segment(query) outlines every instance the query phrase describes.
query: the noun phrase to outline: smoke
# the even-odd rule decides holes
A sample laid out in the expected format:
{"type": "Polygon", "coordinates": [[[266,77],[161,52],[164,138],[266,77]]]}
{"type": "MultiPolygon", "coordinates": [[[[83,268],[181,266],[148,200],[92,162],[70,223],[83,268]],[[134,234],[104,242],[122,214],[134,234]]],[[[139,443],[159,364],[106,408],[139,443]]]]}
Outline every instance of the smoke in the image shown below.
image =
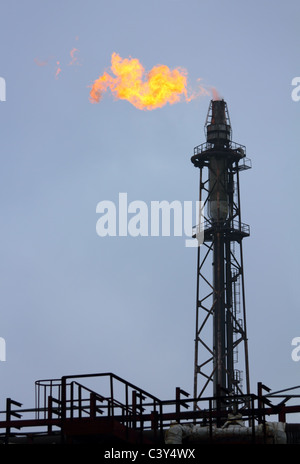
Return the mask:
{"type": "Polygon", "coordinates": [[[222,100],[222,98],[219,93],[215,87],[211,87],[212,98],[215,102],[216,101],[222,100]]]}
{"type": "Polygon", "coordinates": [[[37,65],[38,66],[42,67],[47,65],[48,63],[48,61],[41,61],[37,58],[35,58],[34,61],[37,65]]]}

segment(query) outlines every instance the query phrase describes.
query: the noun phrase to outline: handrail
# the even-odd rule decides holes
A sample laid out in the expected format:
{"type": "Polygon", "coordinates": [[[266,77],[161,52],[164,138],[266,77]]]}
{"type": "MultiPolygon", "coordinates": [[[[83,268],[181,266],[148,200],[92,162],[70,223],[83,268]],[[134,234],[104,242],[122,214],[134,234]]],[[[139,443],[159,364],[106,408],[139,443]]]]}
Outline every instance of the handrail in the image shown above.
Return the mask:
{"type": "MultiPolygon", "coordinates": [[[[250,233],[250,226],[247,224],[234,219],[235,220],[230,221],[230,223],[226,223],[223,227],[225,230],[229,230],[241,232],[248,234],[250,233]]],[[[193,225],[192,231],[192,235],[195,235],[196,231],[199,231],[199,226],[200,226],[200,231],[207,230],[208,230],[214,227],[214,224],[208,219],[204,218],[203,221],[201,221],[199,225],[194,226],[193,225]]]]}
{"type": "MultiPolygon", "coordinates": [[[[213,143],[209,142],[205,142],[195,147],[194,148],[194,155],[198,155],[202,153],[211,149],[215,148],[213,143]]],[[[235,151],[239,151],[239,153],[242,153],[245,157],[246,151],[246,147],[233,141],[229,141],[229,143],[228,148],[235,151]]]]}
{"type": "Polygon", "coordinates": [[[0,411],[0,415],[4,413],[4,419],[0,421],[0,437],[7,429],[12,437],[11,429],[17,428],[22,429],[28,427],[47,427],[50,434],[53,426],[63,429],[64,424],[75,419],[84,419],[80,412],[84,412],[90,419],[97,420],[104,418],[111,418],[123,424],[127,429],[132,428],[141,432],[148,430],[156,431],[166,429],[173,420],[185,424],[202,425],[206,422],[210,427],[221,420],[226,421],[230,407],[240,413],[243,419],[252,422],[265,423],[266,416],[275,415],[281,420],[289,413],[300,413],[300,405],[291,405],[293,399],[299,399],[300,395],[293,395],[291,391],[298,387],[265,394],[238,394],[230,396],[208,397],[195,398],[179,397],[169,400],[161,400],[121,378],[110,373],[92,375],[66,376],[59,380],[53,379],[37,381],[37,385],[45,389],[56,386],[60,397],[47,396],[47,404],[42,407],[27,409],[11,408],[8,415],[7,410],[0,411]],[[110,381],[110,396],[104,396],[79,382],[74,378],[105,377],[110,381]],[[125,401],[120,401],[114,389],[113,380],[119,381],[125,388],[125,401]],[[197,404],[198,408],[187,410],[187,406],[197,404]],[[25,416],[35,414],[39,419],[33,419],[25,416]],[[71,390],[75,385],[79,388],[75,392],[71,390]],[[78,411],[78,417],[73,415],[74,411],[78,411]],[[277,404],[272,403],[282,399],[285,399],[277,404]],[[39,418],[41,413],[43,419],[39,418]],[[97,401],[102,403],[97,405],[97,401]],[[84,391],[88,396],[84,395],[84,391]]]}

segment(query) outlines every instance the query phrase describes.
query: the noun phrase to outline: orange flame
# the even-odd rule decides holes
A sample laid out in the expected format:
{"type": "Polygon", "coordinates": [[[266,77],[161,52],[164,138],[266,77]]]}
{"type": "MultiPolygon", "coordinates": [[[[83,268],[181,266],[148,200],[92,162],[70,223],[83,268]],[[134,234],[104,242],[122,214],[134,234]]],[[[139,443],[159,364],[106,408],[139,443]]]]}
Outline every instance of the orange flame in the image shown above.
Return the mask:
{"type": "Polygon", "coordinates": [[[70,60],[69,65],[72,65],[76,63],[78,59],[77,58],[75,55],[76,52],[78,52],[78,49],[74,48],[70,51],[71,61],[70,60]]]}
{"type": "Polygon", "coordinates": [[[56,63],[57,67],[55,75],[56,80],[57,79],[59,74],[60,74],[61,70],[60,66],[60,62],[58,60],[56,63]]]}
{"type": "MultiPolygon", "coordinates": [[[[127,100],[137,108],[151,110],[161,107],[168,103],[173,104],[179,102],[183,96],[186,101],[190,101],[198,95],[194,94],[189,96],[187,89],[187,73],[184,69],[178,68],[171,70],[165,65],[160,65],[153,67],[151,71],[145,75],[145,70],[138,59],[123,59],[117,54],[113,52],[111,60],[111,70],[115,76],[114,78],[106,72],[94,81],[90,94],[90,102],[95,103],[100,101],[103,93],[110,89],[115,98],[120,99],[127,100]]],[[[199,93],[206,93],[202,87],[199,93]]]]}

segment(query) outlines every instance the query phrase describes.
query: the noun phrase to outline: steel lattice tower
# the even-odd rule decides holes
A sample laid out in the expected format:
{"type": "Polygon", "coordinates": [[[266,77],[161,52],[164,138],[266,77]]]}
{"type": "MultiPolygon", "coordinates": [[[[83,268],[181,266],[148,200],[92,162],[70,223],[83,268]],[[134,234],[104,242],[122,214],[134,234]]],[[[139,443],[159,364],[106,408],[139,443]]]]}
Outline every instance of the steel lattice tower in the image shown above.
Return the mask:
{"type": "Polygon", "coordinates": [[[250,394],[250,388],[246,320],[242,239],[250,235],[248,225],[241,223],[241,212],[239,172],[251,168],[251,162],[246,156],[245,147],[231,140],[231,126],[226,102],[222,100],[211,100],[205,125],[206,133],[206,142],[194,148],[194,154],[191,159],[194,166],[200,169],[199,199],[202,210],[202,227],[204,227],[203,243],[198,247],[197,268],[196,329],[195,338],[194,398],[197,399],[210,392],[209,396],[240,394],[250,394]],[[243,349],[243,369],[239,368],[238,352],[243,349]],[[242,371],[245,375],[245,392],[242,383],[242,371]]]}

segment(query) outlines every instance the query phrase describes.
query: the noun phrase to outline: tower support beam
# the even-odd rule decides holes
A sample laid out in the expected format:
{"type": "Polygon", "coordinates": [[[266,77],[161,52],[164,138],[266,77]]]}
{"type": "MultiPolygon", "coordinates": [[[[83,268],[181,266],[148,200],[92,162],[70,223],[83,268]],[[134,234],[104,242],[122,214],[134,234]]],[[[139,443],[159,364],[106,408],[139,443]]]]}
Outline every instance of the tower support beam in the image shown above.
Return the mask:
{"type": "MultiPolygon", "coordinates": [[[[195,148],[191,161],[200,171],[199,200],[203,206],[204,243],[198,247],[197,273],[196,320],[194,378],[194,399],[201,398],[204,393],[208,396],[231,395],[243,393],[242,372],[246,373],[246,394],[250,393],[244,286],[244,275],[242,249],[242,240],[249,235],[249,226],[241,222],[239,172],[251,167],[250,161],[246,156],[246,147],[231,141],[231,128],[227,106],[225,100],[211,100],[206,123],[207,142],[195,148]],[[243,354],[242,359],[237,353],[242,350],[243,354]]],[[[227,407],[226,403],[220,407],[227,407]]]]}

